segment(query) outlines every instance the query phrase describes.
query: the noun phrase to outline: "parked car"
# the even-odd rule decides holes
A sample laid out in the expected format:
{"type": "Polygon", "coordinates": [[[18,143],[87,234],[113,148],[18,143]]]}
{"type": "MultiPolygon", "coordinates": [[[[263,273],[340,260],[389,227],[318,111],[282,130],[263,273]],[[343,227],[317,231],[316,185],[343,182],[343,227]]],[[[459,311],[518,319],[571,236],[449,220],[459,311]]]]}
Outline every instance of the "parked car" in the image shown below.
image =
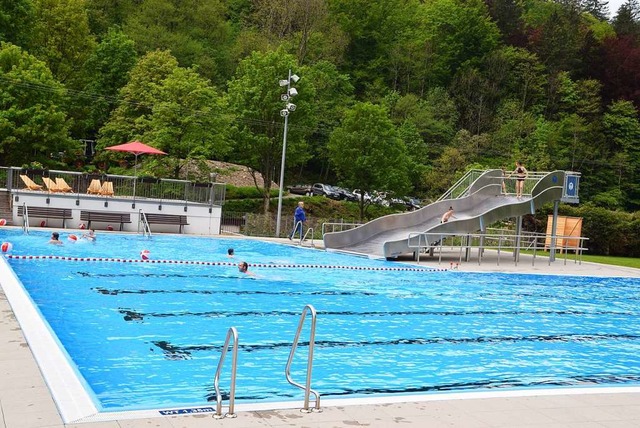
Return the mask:
{"type": "Polygon", "coordinates": [[[340,194],[332,189],[332,186],[320,183],[315,183],[312,187],[312,191],[313,195],[319,195],[331,198],[337,200],[341,199],[340,194]]]}
{"type": "MultiPolygon", "coordinates": [[[[360,201],[362,197],[362,191],[359,189],[355,189],[351,192],[356,196],[357,199],[355,200],[360,201]]],[[[367,203],[371,202],[371,196],[366,192],[364,192],[364,196],[363,197],[365,202],[367,203]]]]}
{"type": "Polygon", "coordinates": [[[421,208],[421,200],[413,197],[405,197],[404,200],[405,204],[410,211],[416,210],[421,208]]]}
{"type": "Polygon", "coordinates": [[[331,186],[332,189],[340,195],[340,199],[354,202],[359,200],[359,197],[358,197],[353,193],[347,189],[341,187],[335,186],[331,186]]]}
{"type": "Polygon", "coordinates": [[[286,187],[289,192],[289,193],[301,195],[310,196],[313,194],[311,185],[295,184],[297,185],[291,185],[286,187]]]}

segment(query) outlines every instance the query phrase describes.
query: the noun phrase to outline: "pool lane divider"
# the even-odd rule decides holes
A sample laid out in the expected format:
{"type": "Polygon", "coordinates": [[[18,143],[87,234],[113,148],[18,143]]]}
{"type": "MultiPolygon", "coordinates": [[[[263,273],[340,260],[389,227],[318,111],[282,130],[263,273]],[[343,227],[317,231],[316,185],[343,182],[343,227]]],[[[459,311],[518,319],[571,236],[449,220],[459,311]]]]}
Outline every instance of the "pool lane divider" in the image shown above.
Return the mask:
{"type": "MultiPolygon", "coordinates": [[[[40,260],[45,259],[84,262],[108,262],[131,263],[166,264],[196,265],[215,266],[238,266],[235,262],[212,261],[167,260],[107,258],[97,257],[77,257],[46,255],[15,255],[7,254],[6,259],[29,260],[40,260]]],[[[418,271],[427,272],[448,271],[449,269],[410,267],[378,267],[356,266],[326,265],[300,264],[251,263],[250,267],[269,268],[309,268],[332,269],[360,270],[377,271],[418,271]]]]}

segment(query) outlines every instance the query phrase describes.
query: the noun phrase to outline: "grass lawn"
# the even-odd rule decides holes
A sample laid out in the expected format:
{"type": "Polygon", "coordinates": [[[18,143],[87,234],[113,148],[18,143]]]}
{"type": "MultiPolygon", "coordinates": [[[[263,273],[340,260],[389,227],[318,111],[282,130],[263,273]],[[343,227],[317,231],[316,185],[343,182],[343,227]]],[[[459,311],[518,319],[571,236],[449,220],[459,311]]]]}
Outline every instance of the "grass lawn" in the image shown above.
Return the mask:
{"type": "MultiPolygon", "coordinates": [[[[640,269],[640,258],[621,257],[613,256],[605,256],[584,254],[583,253],[582,260],[586,262],[591,262],[612,265],[635,268],[640,269]]],[[[560,255],[556,256],[560,258],[560,255]]]]}
{"type": "MultiPolygon", "coordinates": [[[[582,261],[627,267],[640,269],[640,258],[611,256],[591,255],[583,252],[582,261]]],[[[565,257],[564,253],[556,253],[556,260],[561,260],[565,257]]],[[[537,251],[538,256],[544,255],[548,256],[549,255],[548,251],[537,251]]],[[[573,253],[569,253],[566,260],[574,260],[575,256],[573,253]]],[[[533,251],[529,250],[521,250],[521,254],[533,254],[533,251]]]]}

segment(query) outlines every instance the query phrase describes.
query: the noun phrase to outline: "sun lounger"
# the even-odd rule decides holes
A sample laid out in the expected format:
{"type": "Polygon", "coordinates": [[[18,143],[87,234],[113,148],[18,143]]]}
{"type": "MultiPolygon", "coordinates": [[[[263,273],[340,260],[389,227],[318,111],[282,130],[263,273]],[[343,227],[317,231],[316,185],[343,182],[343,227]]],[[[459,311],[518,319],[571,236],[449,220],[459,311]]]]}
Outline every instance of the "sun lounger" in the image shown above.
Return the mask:
{"type": "Polygon", "coordinates": [[[100,192],[100,195],[107,196],[114,196],[113,183],[108,181],[105,181],[102,185],[100,192]]]}
{"type": "Polygon", "coordinates": [[[57,177],[56,180],[56,184],[60,192],[72,192],[73,190],[66,182],[63,178],[59,177],[57,177]]]}
{"type": "Polygon", "coordinates": [[[92,180],[87,190],[88,195],[89,194],[93,194],[95,195],[100,194],[102,185],[101,184],[99,179],[92,179],[92,180]]]}
{"type": "Polygon", "coordinates": [[[42,179],[46,186],[50,193],[51,192],[60,192],[60,190],[57,185],[54,181],[47,177],[42,177],[42,179]]]}
{"type": "Polygon", "coordinates": [[[27,189],[32,190],[42,190],[43,188],[42,186],[37,184],[27,176],[25,175],[20,175],[20,177],[24,183],[27,189]]]}

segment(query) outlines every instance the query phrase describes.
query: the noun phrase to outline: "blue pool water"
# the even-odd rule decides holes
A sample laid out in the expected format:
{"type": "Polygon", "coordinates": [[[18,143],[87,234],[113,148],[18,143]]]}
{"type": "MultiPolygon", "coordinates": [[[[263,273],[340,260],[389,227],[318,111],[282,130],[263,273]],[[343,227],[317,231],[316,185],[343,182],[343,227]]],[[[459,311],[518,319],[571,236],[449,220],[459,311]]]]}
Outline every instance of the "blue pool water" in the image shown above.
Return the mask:
{"type": "MultiPolygon", "coordinates": [[[[446,272],[342,269],[348,267],[387,269],[406,267],[394,263],[256,241],[176,236],[155,236],[150,240],[135,235],[100,234],[95,244],[84,241],[71,244],[63,233],[64,246],[49,246],[46,234],[3,230],[0,240],[13,242],[12,255],[138,259],[141,251],[148,248],[151,259],[222,262],[218,265],[132,263],[59,259],[7,259],[103,408],[108,411],[205,404],[214,396],[213,377],[228,328],[236,326],[240,337],[236,399],[241,402],[300,400],[302,393],[284,380],[284,369],[302,309],[309,303],[319,312],[312,387],[325,398],[511,388],[640,384],[640,281],[636,279],[446,272]],[[254,277],[241,274],[228,263],[243,260],[256,264],[254,277]],[[228,246],[235,248],[235,259],[225,257],[228,246]],[[302,267],[298,265],[334,266],[339,268],[302,267]]],[[[302,344],[292,369],[292,377],[303,383],[307,346],[302,344]]],[[[228,370],[220,382],[223,390],[228,383],[228,370]]]]}

